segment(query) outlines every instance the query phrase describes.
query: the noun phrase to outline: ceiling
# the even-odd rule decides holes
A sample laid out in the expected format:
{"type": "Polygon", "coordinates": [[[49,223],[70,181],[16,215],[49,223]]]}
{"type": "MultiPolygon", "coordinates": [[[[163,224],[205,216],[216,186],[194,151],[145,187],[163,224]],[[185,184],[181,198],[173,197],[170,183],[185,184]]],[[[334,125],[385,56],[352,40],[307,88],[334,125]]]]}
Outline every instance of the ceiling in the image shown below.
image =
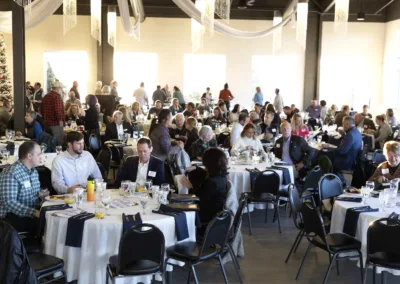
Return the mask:
{"type": "MultiPolygon", "coordinates": [[[[350,21],[355,20],[358,12],[364,12],[366,15],[366,21],[379,22],[385,22],[389,12],[393,18],[393,14],[397,15],[396,18],[400,18],[400,0],[350,0],[350,21]],[[375,15],[377,11],[390,2],[393,2],[385,9],[375,15]]],[[[248,0],[232,0],[231,15],[231,19],[252,19],[256,20],[263,19],[272,19],[274,10],[279,10],[283,12],[292,0],[255,0],[254,6],[243,9],[238,8],[239,2],[246,3],[248,0]]],[[[142,0],[144,6],[146,17],[159,17],[176,18],[187,17],[185,13],[180,10],[171,0],[142,0]]],[[[319,15],[324,12],[324,20],[333,20],[334,5],[332,0],[309,0],[309,8],[310,14],[314,14],[319,15]]],[[[90,0],[77,0],[78,6],[78,14],[83,15],[90,15],[90,0]]],[[[0,0],[0,11],[11,10],[11,6],[12,0],[0,0]]],[[[117,0],[102,0],[103,6],[113,5],[117,5],[117,0]]],[[[56,14],[62,14],[62,7],[57,10],[56,14]]]]}

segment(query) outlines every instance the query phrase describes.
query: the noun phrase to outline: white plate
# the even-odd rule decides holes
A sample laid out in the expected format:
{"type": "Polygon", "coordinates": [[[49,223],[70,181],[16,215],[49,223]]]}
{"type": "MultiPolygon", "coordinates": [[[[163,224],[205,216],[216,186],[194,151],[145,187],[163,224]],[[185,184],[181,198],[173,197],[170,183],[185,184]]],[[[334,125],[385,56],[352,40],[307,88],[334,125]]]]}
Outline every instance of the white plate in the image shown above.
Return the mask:
{"type": "MultiPolygon", "coordinates": [[[[64,203],[64,202],[63,198],[61,201],[60,199],[54,200],[50,199],[51,196],[46,196],[45,199],[46,201],[54,203],[64,203]]],[[[55,196],[60,197],[65,195],[52,195],[55,196]]]]}

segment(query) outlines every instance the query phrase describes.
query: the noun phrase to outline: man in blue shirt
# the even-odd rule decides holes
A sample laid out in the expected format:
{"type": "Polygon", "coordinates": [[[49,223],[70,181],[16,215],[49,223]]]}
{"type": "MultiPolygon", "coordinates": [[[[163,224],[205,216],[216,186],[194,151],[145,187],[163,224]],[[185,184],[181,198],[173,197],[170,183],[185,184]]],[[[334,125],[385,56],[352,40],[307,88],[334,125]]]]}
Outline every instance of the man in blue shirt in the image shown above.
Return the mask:
{"type": "Polygon", "coordinates": [[[256,89],[256,93],[253,98],[253,101],[255,104],[258,103],[261,105],[263,105],[263,93],[262,95],[260,87],[257,87],[256,89]]]}
{"type": "Polygon", "coordinates": [[[310,118],[314,118],[315,119],[320,118],[321,108],[317,103],[317,101],[318,100],[314,99],[311,101],[311,105],[307,107],[305,111],[308,112],[310,118]]]}

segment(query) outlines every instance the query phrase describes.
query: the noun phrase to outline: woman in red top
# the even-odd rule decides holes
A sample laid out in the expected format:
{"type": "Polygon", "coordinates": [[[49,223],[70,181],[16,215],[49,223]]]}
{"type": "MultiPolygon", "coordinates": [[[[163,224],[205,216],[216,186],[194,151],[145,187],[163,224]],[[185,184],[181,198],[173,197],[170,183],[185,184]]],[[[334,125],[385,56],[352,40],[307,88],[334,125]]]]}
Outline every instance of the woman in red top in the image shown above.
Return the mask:
{"type": "Polygon", "coordinates": [[[308,139],[309,131],[308,127],[305,124],[304,126],[302,118],[297,112],[296,115],[295,113],[291,119],[292,133],[292,135],[302,136],[306,141],[308,139]]]}

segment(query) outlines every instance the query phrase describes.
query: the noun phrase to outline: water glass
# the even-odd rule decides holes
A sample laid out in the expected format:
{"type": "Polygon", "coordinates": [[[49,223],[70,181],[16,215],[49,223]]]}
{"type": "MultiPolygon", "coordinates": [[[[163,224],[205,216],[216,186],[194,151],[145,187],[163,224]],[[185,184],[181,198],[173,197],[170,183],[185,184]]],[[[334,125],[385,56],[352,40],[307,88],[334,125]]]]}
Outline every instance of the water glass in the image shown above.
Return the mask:
{"type": "Polygon", "coordinates": [[[145,187],[147,192],[150,192],[152,187],[152,180],[147,180],[145,183],[145,187]]]}
{"type": "Polygon", "coordinates": [[[50,193],[48,189],[49,188],[43,187],[41,187],[39,193],[39,198],[43,201],[44,201],[46,197],[50,195],[50,193]]]}
{"type": "Polygon", "coordinates": [[[362,188],[361,186],[361,191],[363,204],[367,204],[367,200],[370,196],[371,191],[370,190],[368,187],[364,186],[362,188]]]}
{"type": "Polygon", "coordinates": [[[123,141],[124,137],[124,134],[119,134],[118,137],[119,140],[123,141]]]}
{"type": "Polygon", "coordinates": [[[57,155],[61,154],[62,150],[62,146],[56,146],[56,151],[57,155]]]}
{"type": "Polygon", "coordinates": [[[76,198],[77,209],[81,209],[79,207],[83,200],[83,196],[84,190],[83,188],[77,188],[74,190],[75,200],[76,198]]]}
{"type": "Polygon", "coordinates": [[[388,188],[384,189],[384,193],[388,196],[387,207],[392,208],[396,206],[397,190],[397,189],[394,185],[392,188],[392,183],[390,188],[388,188]]]}
{"type": "Polygon", "coordinates": [[[146,209],[148,201],[148,195],[146,194],[144,194],[139,197],[139,203],[142,210],[143,215],[146,215],[146,209]]]}
{"type": "Polygon", "coordinates": [[[133,134],[133,139],[136,140],[138,139],[138,134],[139,136],[138,131],[134,131],[133,134]]]}
{"type": "Polygon", "coordinates": [[[130,134],[128,133],[126,133],[122,136],[124,137],[123,140],[124,143],[127,144],[130,137],[130,134]]]}
{"type": "Polygon", "coordinates": [[[366,183],[366,187],[368,187],[372,192],[374,190],[375,186],[375,185],[373,181],[367,181],[366,183]]]}
{"type": "Polygon", "coordinates": [[[136,191],[137,186],[136,182],[130,182],[129,189],[131,195],[134,195],[136,191]]]}
{"type": "Polygon", "coordinates": [[[388,202],[389,197],[387,193],[388,192],[382,191],[379,194],[379,202],[381,207],[380,211],[385,211],[385,208],[388,202]]]}
{"type": "Polygon", "coordinates": [[[97,206],[95,209],[95,218],[98,219],[104,219],[105,215],[105,211],[106,211],[104,207],[100,206],[97,206]]]}
{"type": "Polygon", "coordinates": [[[160,187],[158,186],[152,186],[151,189],[152,187],[152,191],[153,199],[154,199],[158,201],[158,196],[160,191],[160,187]]]}
{"type": "Polygon", "coordinates": [[[45,144],[41,144],[40,146],[42,153],[45,153],[47,149],[47,145],[45,144]]]}
{"type": "Polygon", "coordinates": [[[139,138],[145,137],[144,136],[144,131],[140,131],[139,134],[139,138]]]}
{"type": "Polygon", "coordinates": [[[106,209],[105,211],[105,215],[109,216],[108,212],[107,214],[109,208],[112,201],[112,199],[110,195],[104,194],[103,195],[101,199],[101,202],[105,209],[106,209]]]}
{"type": "Polygon", "coordinates": [[[8,150],[2,150],[2,154],[1,152],[3,159],[4,157],[4,161],[7,165],[9,157],[10,153],[8,150]]]}
{"type": "Polygon", "coordinates": [[[121,182],[121,186],[119,192],[120,196],[125,196],[126,194],[129,190],[129,186],[130,182],[129,180],[126,180],[121,182]]]}

